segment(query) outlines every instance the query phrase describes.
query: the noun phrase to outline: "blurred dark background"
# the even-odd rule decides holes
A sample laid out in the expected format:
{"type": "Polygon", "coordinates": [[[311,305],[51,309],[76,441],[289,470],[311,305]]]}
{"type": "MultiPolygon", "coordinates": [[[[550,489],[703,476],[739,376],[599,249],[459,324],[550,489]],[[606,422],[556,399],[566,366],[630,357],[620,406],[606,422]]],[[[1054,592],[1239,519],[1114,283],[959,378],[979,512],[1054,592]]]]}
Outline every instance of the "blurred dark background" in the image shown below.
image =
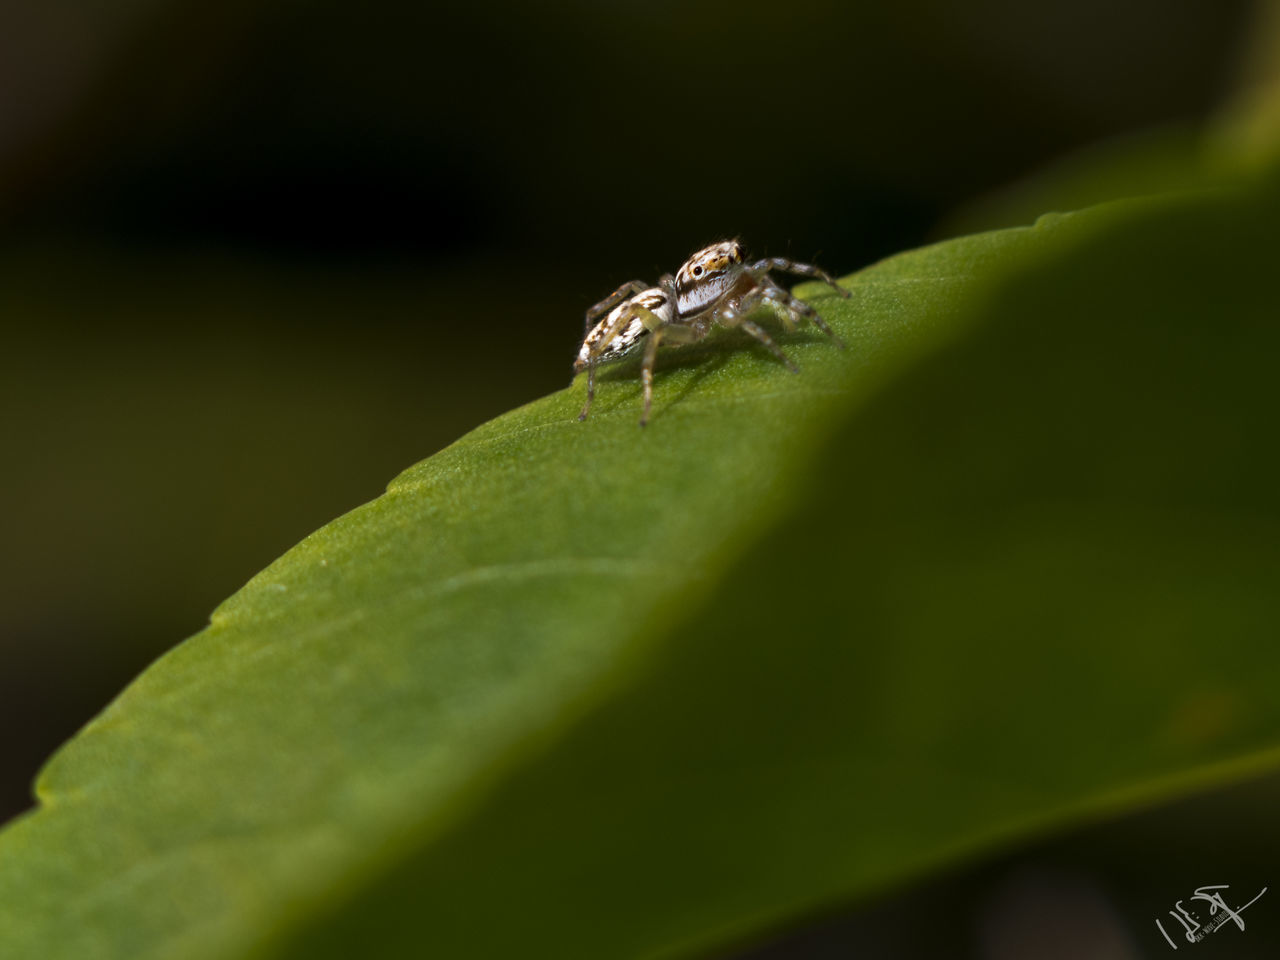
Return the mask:
{"type": "Polygon", "coordinates": [[[56,0],[0,7],[0,633],[0,822],[29,805],[29,784],[41,761],[155,656],[200,628],[214,606],[307,532],[379,493],[391,476],[493,415],[567,385],[584,308],[625,280],[671,271],[694,247],[734,234],[755,252],[813,258],[837,274],[972,224],[998,226],[1028,213],[1000,200],[1047,165],[1149,136],[1187,145],[1238,87],[1259,12],[1246,0],[985,0],[951,2],[609,3],[434,5],[401,2],[120,0],[92,5],[56,0]]]}

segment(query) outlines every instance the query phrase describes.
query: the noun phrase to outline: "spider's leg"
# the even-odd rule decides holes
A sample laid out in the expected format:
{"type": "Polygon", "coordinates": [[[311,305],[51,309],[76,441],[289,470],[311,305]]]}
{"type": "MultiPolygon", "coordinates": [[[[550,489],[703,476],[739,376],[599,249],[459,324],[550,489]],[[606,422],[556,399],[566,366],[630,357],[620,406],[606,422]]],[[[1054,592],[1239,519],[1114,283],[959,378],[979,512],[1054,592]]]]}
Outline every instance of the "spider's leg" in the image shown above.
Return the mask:
{"type": "Polygon", "coordinates": [[[799,368],[772,339],[765,330],[750,320],[742,319],[738,325],[745,331],[756,339],[768,349],[793,373],[799,373],[799,368]]]}
{"type": "Polygon", "coordinates": [[[639,424],[642,428],[647,425],[650,414],[652,399],[653,368],[656,360],[657,350],[662,338],[662,327],[651,332],[644,354],[641,371],[643,390],[643,411],[639,424]]]}
{"type": "Polygon", "coordinates": [[[595,388],[595,371],[596,365],[593,359],[588,361],[587,366],[587,396],[583,407],[578,417],[579,421],[584,421],[587,417],[594,398],[595,388]]]}
{"type": "MultiPolygon", "coordinates": [[[[642,427],[647,425],[651,409],[653,372],[658,349],[665,332],[674,329],[666,319],[641,306],[635,306],[631,312],[641,319],[649,333],[649,340],[646,346],[641,370],[643,393],[643,412],[639,423],[642,427]]],[[[665,275],[661,282],[665,285],[669,285],[671,278],[665,275]]]]}
{"type": "Polygon", "coordinates": [[[715,311],[715,319],[727,327],[739,327],[757,340],[793,373],[798,373],[799,369],[774,341],[763,328],[746,318],[748,313],[764,300],[769,299],[763,288],[757,287],[748,292],[739,302],[736,308],[726,305],[715,311]]]}
{"type": "Polygon", "coordinates": [[[766,275],[760,280],[763,299],[779,307],[788,319],[788,326],[794,327],[794,318],[797,314],[810,321],[831,338],[839,348],[844,349],[845,345],[843,341],[830,327],[810,304],[794,296],[766,275]]]}
{"type": "Polygon", "coordinates": [[[684,345],[695,342],[703,338],[709,330],[709,326],[699,323],[694,324],[668,323],[662,327],[664,342],[676,345],[684,345]]]}
{"type": "Polygon", "coordinates": [[[815,312],[810,308],[806,312],[790,305],[787,301],[791,300],[798,306],[809,307],[801,301],[791,297],[766,274],[760,280],[757,287],[751,292],[755,294],[753,304],[765,304],[772,308],[775,314],[779,316],[787,332],[795,332],[798,328],[800,320],[815,312]]]}
{"type": "Polygon", "coordinates": [[[622,285],[607,297],[587,310],[585,317],[585,325],[584,334],[589,333],[593,325],[592,321],[598,316],[611,310],[630,296],[643,292],[649,286],[642,281],[634,280],[622,285]]]}
{"type": "MultiPolygon", "coordinates": [[[[578,417],[579,421],[586,420],[595,394],[595,371],[598,359],[608,347],[629,324],[634,317],[642,308],[624,310],[591,347],[585,365],[588,377],[587,396],[584,406],[578,417]]],[[[647,315],[650,311],[643,310],[647,315]]]]}
{"type": "MultiPolygon", "coordinates": [[[[645,330],[634,335],[635,339],[622,347],[624,352],[629,352],[639,338],[648,333],[651,338],[659,336],[657,332],[667,323],[664,319],[645,307],[633,303],[628,305],[605,330],[599,339],[592,343],[585,366],[588,372],[588,391],[586,401],[578,419],[583,421],[587,417],[594,395],[594,378],[595,368],[600,358],[608,349],[631,325],[635,320],[639,320],[645,330]]],[[[657,350],[651,344],[650,351],[657,350]]]]}
{"type": "Polygon", "coordinates": [[[781,257],[764,258],[746,267],[748,273],[758,279],[772,270],[778,270],[819,280],[834,288],[843,297],[847,298],[852,294],[849,290],[840,286],[832,277],[819,267],[781,257]]]}

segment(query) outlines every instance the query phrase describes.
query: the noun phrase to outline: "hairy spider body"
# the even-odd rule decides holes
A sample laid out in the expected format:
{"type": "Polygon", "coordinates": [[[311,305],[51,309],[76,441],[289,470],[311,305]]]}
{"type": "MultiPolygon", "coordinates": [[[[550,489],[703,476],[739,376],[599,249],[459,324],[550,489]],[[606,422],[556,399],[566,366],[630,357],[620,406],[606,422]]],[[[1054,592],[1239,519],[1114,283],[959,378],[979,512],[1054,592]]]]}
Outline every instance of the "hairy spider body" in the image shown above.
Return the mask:
{"type": "Polygon", "coordinates": [[[674,277],[665,274],[657,287],[646,287],[642,281],[631,281],[591,308],[586,315],[588,331],[575,362],[575,371],[588,370],[588,394],[579,419],[586,419],[594,396],[595,365],[620,359],[648,337],[642,366],[643,400],[642,427],[647,423],[651,407],[653,368],[660,343],[677,345],[695,342],[707,336],[716,325],[741,328],[758,341],[794,373],[799,370],[763,329],[746,317],[758,307],[769,306],[781,314],[786,329],[794,330],[800,321],[810,320],[842,348],[843,344],[813,307],[784,290],[770,275],[770,271],[779,270],[823,280],[845,298],[851,295],[818,267],[782,258],[768,258],[746,264],[742,247],[736,240],[727,240],[699,250],[682,265],[674,277]],[[606,311],[608,315],[591,327],[593,319],[606,311]]]}
{"type": "Polygon", "coordinates": [[[620,359],[631,351],[650,330],[670,322],[673,315],[670,296],[660,288],[645,288],[612,309],[607,316],[588,332],[575,363],[575,371],[579,371],[591,365],[620,359]]]}

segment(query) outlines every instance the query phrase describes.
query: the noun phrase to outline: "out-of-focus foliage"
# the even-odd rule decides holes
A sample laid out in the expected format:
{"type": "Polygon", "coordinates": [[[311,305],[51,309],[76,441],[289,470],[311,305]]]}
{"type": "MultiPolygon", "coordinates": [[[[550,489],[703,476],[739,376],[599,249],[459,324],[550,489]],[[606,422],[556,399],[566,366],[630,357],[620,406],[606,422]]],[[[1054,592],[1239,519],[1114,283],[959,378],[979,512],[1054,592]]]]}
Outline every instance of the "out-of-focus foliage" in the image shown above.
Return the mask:
{"type": "Polygon", "coordinates": [[[1257,5],[1256,23],[1245,41],[1235,89],[1208,124],[1171,123],[1128,133],[1075,150],[1029,176],[1005,185],[948,213],[939,229],[942,234],[951,235],[1020,224],[1051,210],[1070,210],[1125,197],[1146,196],[1230,184],[1251,170],[1271,166],[1280,151],[1280,3],[1268,0],[1257,5]]]}
{"type": "Polygon", "coordinates": [[[1261,0],[1241,71],[1242,77],[1235,94],[1219,113],[1214,132],[1215,146],[1228,162],[1236,164],[1253,162],[1262,165],[1272,161],[1280,152],[1280,3],[1275,0],[1261,0]]]}
{"type": "Polygon", "coordinates": [[[154,666],[58,756],[40,780],[43,809],[0,834],[0,940],[45,957],[401,956],[424,948],[454,956],[632,957],[708,948],[840,899],[867,893],[1008,840],[1273,767],[1280,757],[1279,660],[1266,628],[1277,619],[1280,461],[1270,440],[1277,405],[1268,371],[1280,346],[1267,270],[1280,246],[1280,194],[1268,182],[1226,193],[1095,209],[1022,229],[956,240],[889,260],[850,278],[851,300],[817,300],[850,349],[802,333],[786,341],[804,370],[796,377],[741,340],[722,336],[666,363],[653,425],[638,429],[634,370],[607,378],[592,420],[576,422],[581,386],[506,414],[401,475],[383,497],[310,536],[219,609],[210,627],[154,666]]]}

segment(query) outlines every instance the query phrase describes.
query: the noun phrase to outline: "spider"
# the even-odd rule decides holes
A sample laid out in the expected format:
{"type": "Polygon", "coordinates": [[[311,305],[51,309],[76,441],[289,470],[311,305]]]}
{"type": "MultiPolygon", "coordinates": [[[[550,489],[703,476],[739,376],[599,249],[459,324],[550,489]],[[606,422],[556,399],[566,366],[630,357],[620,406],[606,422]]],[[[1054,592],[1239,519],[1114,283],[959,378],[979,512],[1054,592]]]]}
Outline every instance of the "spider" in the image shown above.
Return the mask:
{"type": "Polygon", "coordinates": [[[575,371],[588,370],[588,395],[578,420],[586,419],[595,393],[595,366],[623,358],[648,336],[642,367],[643,409],[640,426],[647,424],[651,408],[653,369],[659,345],[665,341],[679,346],[706,338],[716,324],[743,329],[773,353],[793,374],[800,371],[762,327],[748,319],[748,314],[764,304],[781,311],[785,328],[793,331],[800,320],[811,320],[842,349],[844,345],[813,307],[781,288],[769,274],[773,269],[820,279],[846,298],[851,295],[818,267],[777,256],[746,264],[742,247],[736,240],[726,240],[699,250],[682,265],[674,277],[664,274],[656,288],[637,280],[623,285],[587,311],[586,322],[589,327],[574,365],[575,371]],[[607,311],[605,318],[591,327],[592,320],[607,311]]]}

